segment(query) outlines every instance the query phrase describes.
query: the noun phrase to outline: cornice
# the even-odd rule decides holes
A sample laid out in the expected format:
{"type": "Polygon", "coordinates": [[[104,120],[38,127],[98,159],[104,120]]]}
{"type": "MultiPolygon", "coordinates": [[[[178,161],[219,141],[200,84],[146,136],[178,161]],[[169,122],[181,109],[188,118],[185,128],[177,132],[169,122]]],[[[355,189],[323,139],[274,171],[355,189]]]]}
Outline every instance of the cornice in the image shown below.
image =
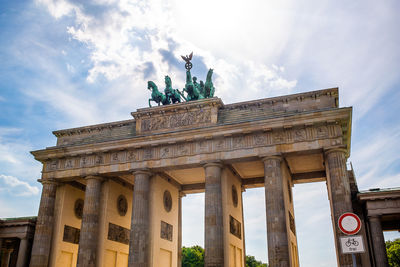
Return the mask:
{"type": "Polygon", "coordinates": [[[59,158],[84,154],[89,155],[113,151],[119,151],[133,148],[152,147],[164,144],[174,144],[188,141],[205,140],[215,138],[245,134],[256,132],[264,132],[273,131],[279,129],[289,129],[295,127],[301,127],[315,125],[339,124],[343,128],[344,124],[347,130],[350,128],[352,107],[347,108],[343,108],[294,114],[286,117],[284,116],[257,121],[217,125],[207,127],[193,128],[189,130],[152,134],[150,139],[148,135],[141,135],[131,138],[109,141],[79,145],[49,147],[45,149],[30,152],[38,160],[42,162],[54,158],[59,158]]]}
{"type": "Polygon", "coordinates": [[[53,131],[52,133],[57,137],[69,136],[82,134],[85,133],[91,133],[96,131],[100,131],[104,129],[110,129],[128,125],[133,125],[136,121],[132,119],[130,120],[126,120],[108,123],[92,125],[68,129],[53,131]]]}

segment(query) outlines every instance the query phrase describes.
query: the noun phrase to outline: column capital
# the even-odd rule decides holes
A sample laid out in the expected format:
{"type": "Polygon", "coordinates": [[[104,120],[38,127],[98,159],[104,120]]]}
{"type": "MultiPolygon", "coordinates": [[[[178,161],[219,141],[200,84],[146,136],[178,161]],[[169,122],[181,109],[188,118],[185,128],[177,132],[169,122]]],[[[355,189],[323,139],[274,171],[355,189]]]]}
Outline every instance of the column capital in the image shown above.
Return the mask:
{"type": "Polygon", "coordinates": [[[50,178],[48,179],[37,179],[37,181],[43,185],[48,184],[60,185],[60,182],[58,181],[54,178],[50,178]]]}
{"type": "Polygon", "coordinates": [[[214,166],[222,168],[223,166],[223,165],[222,161],[216,160],[218,161],[211,161],[207,162],[207,161],[202,164],[204,168],[212,166],[214,166]]]}
{"type": "Polygon", "coordinates": [[[141,168],[143,169],[137,169],[131,170],[131,173],[134,175],[142,174],[150,176],[152,175],[152,173],[149,169],[145,168],[141,168]]]}
{"type": "Polygon", "coordinates": [[[347,150],[345,148],[341,147],[331,147],[333,148],[328,148],[324,149],[324,152],[325,156],[331,153],[336,152],[340,152],[345,154],[345,155],[347,154],[347,150]]]}
{"type": "Polygon", "coordinates": [[[264,162],[267,160],[273,159],[281,161],[283,160],[283,157],[281,153],[274,153],[276,154],[272,154],[260,155],[261,160],[264,162]]]}
{"type": "Polygon", "coordinates": [[[185,197],[186,195],[183,191],[179,191],[179,198],[185,197]]]}
{"type": "Polygon", "coordinates": [[[85,176],[84,179],[87,180],[93,179],[98,180],[102,182],[106,180],[106,178],[101,176],[95,175],[87,175],[89,176],[85,176]]]}

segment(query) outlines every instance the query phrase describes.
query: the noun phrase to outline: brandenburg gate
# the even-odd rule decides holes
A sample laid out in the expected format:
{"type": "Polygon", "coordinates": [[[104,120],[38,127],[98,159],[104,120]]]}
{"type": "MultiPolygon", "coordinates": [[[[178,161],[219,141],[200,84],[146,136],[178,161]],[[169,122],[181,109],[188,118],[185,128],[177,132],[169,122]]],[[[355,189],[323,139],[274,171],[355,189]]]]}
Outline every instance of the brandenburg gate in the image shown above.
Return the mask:
{"type": "Polygon", "coordinates": [[[350,149],[352,107],[338,107],[338,88],[322,90],[225,105],[220,98],[214,97],[179,103],[139,109],[131,114],[134,119],[56,131],[57,142],[55,146],[32,152],[36,160],[43,163],[41,182],[43,187],[30,265],[32,267],[57,266],[181,266],[182,214],[181,198],[189,193],[205,192],[205,266],[245,266],[245,249],[242,192],[247,188],[264,187],[269,266],[299,266],[292,188],[297,183],[326,181],[330,203],[337,255],[338,266],[352,266],[351,255],[340,253],[339,239],[340,233],[336,222],[343,212],[352,212],[349,178],[346,163],[350,149]]]}

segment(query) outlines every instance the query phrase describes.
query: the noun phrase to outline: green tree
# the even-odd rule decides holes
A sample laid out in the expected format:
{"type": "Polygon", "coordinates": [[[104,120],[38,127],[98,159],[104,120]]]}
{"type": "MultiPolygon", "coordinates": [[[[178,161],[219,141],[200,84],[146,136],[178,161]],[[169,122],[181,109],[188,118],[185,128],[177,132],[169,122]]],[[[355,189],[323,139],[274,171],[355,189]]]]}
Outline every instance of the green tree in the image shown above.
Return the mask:
{"type": "Polygon", "coordinates": [[[392,241],[386,241],[386,247],[389,264],[392,267],[400,267],[400,239],[396,239],[392,241]]]}
{"type": "Polygon", "coordinates": [[[182,247],[182,267],[204,267],[204,249],[197,245],[196,246],[188,247],[182,247]]]}
{"type": "Polygon", "coordinates": [[[254,256],[252,256],[246,255],[246,267],[268,267],[268,264],[264,263],[260,262],[262,261],[257,261],[254,256]]]}

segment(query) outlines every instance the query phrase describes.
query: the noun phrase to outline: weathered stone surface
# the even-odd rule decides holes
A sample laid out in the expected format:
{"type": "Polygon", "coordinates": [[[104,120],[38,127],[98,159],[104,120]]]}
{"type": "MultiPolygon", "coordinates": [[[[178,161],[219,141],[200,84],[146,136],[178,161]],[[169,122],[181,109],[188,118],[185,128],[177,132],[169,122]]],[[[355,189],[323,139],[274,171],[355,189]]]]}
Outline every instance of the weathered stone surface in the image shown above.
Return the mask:
{"type": "Polygon", "coordinates": [[[222,165],[218,163],[209,163],[204,165],[205,173],[205,257],[204,261],[206,267],[219,267],[224,266],[224,250],[223,227],[222,195],[221,186],[221,173],[222,165]]]}
{"type": "Polygon", "coordinates": [[[268,254],[269,266],[274,267],[283,266],[290,266],[288,236],[286,222],[285,207],[282,182],[283,178],[281,170],[281,164],[282,158],[278,156],[263,157],[265,178],[265,192],[266,210],[267,228],[268,254]]]}
{"type": "Polygon", "coordinates": [[[41,182],[43,185],[42,193],[38,216],[36,224],[34,239],[30,263],[30,267],[47,267],[49,262],[50,252],[52,241],[52,237],[54,221],[54,212],[57,183],[53,180],[42,180],[41,182]]]}
{"type": "Polygon", "coordinates": [[[150,265],[150,260],[149,256],[150,245],[149,228],[150,224],[149,211],[150,176],[150,172],[141,170],[133,173],[135,177],[135,184],[134,188],[132,208],[131,231],[129,247],[129,260],[128,267],[146,267],[150,265]]]}
{"type": "Polygon", "coordinates": [[[85,198],[80,236],[79,245],[77,267],[93,267],[97,266],[97,254],[99,231],[100,207],[101,188],[102,186],[103,178],[96,176],[89,176],[85,178],[87,182],[85,194],[85,198]]]}
{"type": "Polygon", "coordinates": [[[326,151],[325,155],[328,177],[327,186],[331,204],[332,222],[335,238],[335,244],[337,252],[338,265],[342,267],[353,267],[351,254],[341,254],[340,236],[343,235],[337,225],[338,220],[341,215],[346,212],[353,212],[352,208],[350,186],[346,165],[346,151],[343,149],[333,149],[326,151]]]}
{"type": "Polygon", "coordinates": [[[373,217],[369,217],[369,221],[372,240],[372,244],[374,252],[375,257],[375,261],[376,267],[384,267],[389,266],[388,263],[388,258],[387,258],[385,242],[383,233],[381,223],[379,216],[371,216],[373,217]]]}

